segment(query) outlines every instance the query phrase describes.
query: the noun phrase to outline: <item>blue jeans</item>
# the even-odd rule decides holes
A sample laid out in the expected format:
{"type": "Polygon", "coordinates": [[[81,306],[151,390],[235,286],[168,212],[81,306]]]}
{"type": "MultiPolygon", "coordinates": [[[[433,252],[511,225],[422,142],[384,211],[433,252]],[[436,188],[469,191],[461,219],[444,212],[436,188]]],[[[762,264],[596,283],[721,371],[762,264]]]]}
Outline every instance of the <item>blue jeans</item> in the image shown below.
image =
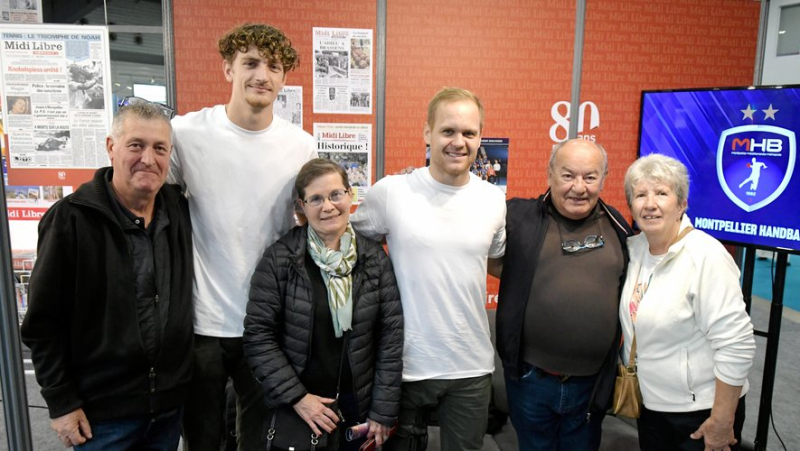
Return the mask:
{"type": "Polygon", "coordinates": [[[506,387],[511,420],[517,433],[520,450],[598,450],[600,443],[602,421],[605,414],[594,414],[588,420],[589,404],[597,376],[572,376],[562,382],[557,376],[550,375],[527,364],[523,364],[523,376],[517,381],[506,375],[506,387]]]}
{"type": "Polygon", "coordinates": [[[181,420],[183,407],[169,412],[153,415],[90,423],[93,438],[82,445],[74,446],[75,450],[85,451],[118,450],[136,450],[173,451],[177,449],[181,431],[181,420]]]}

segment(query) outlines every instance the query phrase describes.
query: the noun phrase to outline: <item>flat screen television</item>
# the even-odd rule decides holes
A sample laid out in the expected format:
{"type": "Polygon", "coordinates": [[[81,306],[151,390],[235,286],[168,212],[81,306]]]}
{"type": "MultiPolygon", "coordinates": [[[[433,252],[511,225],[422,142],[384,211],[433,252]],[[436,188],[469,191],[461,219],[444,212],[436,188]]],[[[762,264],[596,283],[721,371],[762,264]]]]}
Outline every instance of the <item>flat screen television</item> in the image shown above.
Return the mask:
{"type": "Polygon", "coordinates": [[[660,153],[676,158],[687,166],[690,179],[688,215],[696,228],[705,231],[723,242],[773,250],[777,249],[800,253],[800,169],[797,165],[797,139],[800,134],[800,85],[779,87],[755,87],[649,91],[642,91],[639,142],[639,156],[660,153]]]}

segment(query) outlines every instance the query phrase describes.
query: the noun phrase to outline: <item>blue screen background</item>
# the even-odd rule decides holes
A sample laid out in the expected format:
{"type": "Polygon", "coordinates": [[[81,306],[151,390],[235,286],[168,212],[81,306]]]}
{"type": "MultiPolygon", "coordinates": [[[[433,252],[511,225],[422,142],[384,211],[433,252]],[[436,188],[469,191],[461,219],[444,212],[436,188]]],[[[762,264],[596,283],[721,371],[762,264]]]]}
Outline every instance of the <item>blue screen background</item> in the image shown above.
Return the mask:
{"type": "MultiPolygon", "coordinates": [[[[717,153],[721,134],[727,129],[747,125],[769,125],[791,130],[800,138],[800,86],[778,89],[736,89],[660,92],[643,92],[642,100],[639,155],[659,153],[674,157],[684,163],[689,171],[690,183],[688,216],[693,220],[700,217],[745,223],[800,229],[800,172],[795,161],[792,177],[782,194],[766,206],[748,213],[728,197],[721,186],[717,173],[717,153]],[[742,112],[749,106],[754,111],[752,120],[742,112]],[[773,119],[764,112],[771,104],[775,111],[773,119]]],[[[708,233],[721,240],[743,244],[753,244],[759,247],[800,250],[800,241],[704,229],[708,233]]],[[[777,187],[783,179],[786,164],[769,165],[771,160],[765,160],[769,166],[761,172],[762,180],[759,184],[759,193],[777,187]]],[[[729,170],[729,178],[741,177],[729,170]]]]}

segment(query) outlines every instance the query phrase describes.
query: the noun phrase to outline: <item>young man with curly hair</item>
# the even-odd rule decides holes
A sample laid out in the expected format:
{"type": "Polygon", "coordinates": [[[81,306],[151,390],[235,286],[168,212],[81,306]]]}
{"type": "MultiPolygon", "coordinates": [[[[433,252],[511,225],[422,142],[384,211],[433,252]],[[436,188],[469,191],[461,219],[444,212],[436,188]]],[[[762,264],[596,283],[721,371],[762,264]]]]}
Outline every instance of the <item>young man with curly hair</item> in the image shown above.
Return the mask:
{"type": "Polygon", "coordinates": [[[286,80],[287,73],[298,66],[298,55],[288,38],[279,30],[264,24],[245,24],[231,30],[218,41],[225,79],[231,84],[230,102],[174,118],[173,123],[175,149],[173,153],[170,180],[181,185],[189,201],[193,230],[195,281],[193,294],[195,339],[193,383],[184,415],[184,436],[187,449],[219,451],[223,436],[226,381],[231,377],[237,396],[237,438],[240,449],[249,449],[262,428],[254,426],[264,419],[262,394],[244,359],[242,345],[243,322],[252,272],[265,249],[290,229],[293,223],[292,190],[295,177],[304,163],[317,156],[313,138],[308,133],[273,114],[273,105],[286,80]]]}

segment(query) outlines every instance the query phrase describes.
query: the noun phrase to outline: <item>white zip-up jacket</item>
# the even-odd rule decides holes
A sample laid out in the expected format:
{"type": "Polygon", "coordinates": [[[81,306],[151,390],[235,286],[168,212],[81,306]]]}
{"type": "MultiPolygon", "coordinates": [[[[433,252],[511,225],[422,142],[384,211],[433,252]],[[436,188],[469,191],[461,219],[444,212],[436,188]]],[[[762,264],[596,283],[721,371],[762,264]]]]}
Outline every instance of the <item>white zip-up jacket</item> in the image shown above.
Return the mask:
{"type": "MultiPolygon", "coordinates": [[[[725,248],[714,238],[699,230],[694,230],[670,247],[665,257],[655,267],[646,292],[638,308],[635,326],[637,345],[637,367],[644,404],[648,409],[663,412],[685,412],[709,409],[714,405],[715,378],[734,386],[742,386],[742,397],[748,390],[747,374],[752,364],[756,349],[752,324],[746,311],[739,282],[739,270],[725,248]]],[[[648,241],[643,233],[628,239],[630,262],[620,304],[620,316],[624,339],[622,362],[628,362],[634,328],[629,311],[629,304],[640,269],[649,252],[648,241]]],[[[681,224],[681,231],[692,224],[685,214],[681,224]]]]}

